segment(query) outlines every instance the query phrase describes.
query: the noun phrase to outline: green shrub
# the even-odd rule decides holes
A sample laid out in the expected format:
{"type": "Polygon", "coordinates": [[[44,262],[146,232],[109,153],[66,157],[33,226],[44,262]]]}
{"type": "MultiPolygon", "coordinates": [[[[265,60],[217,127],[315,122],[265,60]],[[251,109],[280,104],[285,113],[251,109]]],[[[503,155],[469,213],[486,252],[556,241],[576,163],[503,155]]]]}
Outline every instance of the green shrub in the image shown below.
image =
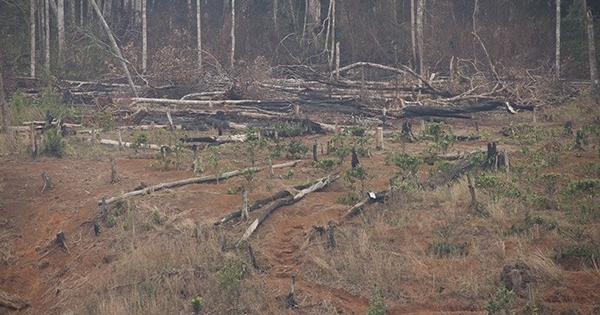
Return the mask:
{"type": "Polygon", "coordinates": [[[453,243],[446,241],[434,241],[429,247],[429,252],[433,255],[439,258],[447,257],[452,256],[464,256],[468,255],[468,249],[469,245],[467,242],[461,243],[453,243]]]}
{"type": "Polygon", "coordinates": [[[44,144],[44,150],[43,148],[44,153],[50,156],[61,158],[65,156],[66,152],[66,143],[63,139],[59,129],[53,127],[46,131],[46,138],[44,144]]]}
{"type": "Polygon", "coordinates": [[[143,146],[148,143],[148,136],[146,133],[142,132],[141,132],[137,134],[132,143],[131,147],[135,149],[141,148],[143,146]]]}
{"type": "Polygon", "coordinates": [[[367,311],[367,315],[385,315],[387,312],[387,307],[385,303],[385,300],[381,291],[376,285],[375,288],[376,292],[374,297],[370,300],[369,307],[367,311]]]}
{"type": "Polygon", "coordinates": [[[202,297],[201,296],[197,296],[190,301],[190,304],[192,308],[192,310],[196,315],[200,313],[203,307],[204,303],[204,301],[202,297]]]}
{"type": "Polygon", "coordinates": [[[506,289],[505,287],[500,287],[496,292],[493,297],[491,297],[484,309],[486,311],[486,315],[492,315],[499,314],[502,310],[505,315],[510,314],[510,309],[514,301],[515,297],[515,293],[511,290],[506,289]]]}

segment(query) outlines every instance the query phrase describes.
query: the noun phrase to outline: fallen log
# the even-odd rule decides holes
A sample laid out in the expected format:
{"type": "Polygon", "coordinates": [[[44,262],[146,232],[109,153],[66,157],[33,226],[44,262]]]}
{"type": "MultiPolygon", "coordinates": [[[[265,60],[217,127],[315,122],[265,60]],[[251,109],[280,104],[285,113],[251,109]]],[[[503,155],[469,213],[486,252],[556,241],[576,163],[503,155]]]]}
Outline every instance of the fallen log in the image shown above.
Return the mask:
{"type": "Polygon", "coordinates": [[[389,196],[389,191],[385,190],[386,191],[381,191],[377,193],[370,192],[368,196],[350,208],[347,212],[342,218],[342,220],[346,220],[354,216],[360,212],[365,205],[370,204],[374,202],[382,202],[389,196]]]}
{"type": "Polygon", "coordinates": [[[493,100],[482,104],[467,105],[459,107],[450,107],[428,106],[415,105],[404,107],[402,115],[401,113],[400,118],[409,117],[446,117],[468,119],[472,118],[467,114],[479,112],[495,110],[499,107],[505,107],[507,111],[512,114],[518,113],[516,110],[523,110],[534,111],[534,105],[520,105],[508,101],[498,100],[493,100]]]}
{"type": "MultiPolygon", "coordinates": [[[[285,198],[292,195],[291,191],[286,190],[282,190],[268,197],[258,200],[251,205],[248,210],[250,212],[256,210],[269,203],[279,199],[285,198]]],[[[242,210],[237,210],[223,217],[213,224],[218,225],[223,224],[227,222],[236,218],[241,217],[242,210]]],[[[296,190],[301,190],[311,186],[314,182],[309,184],[299,185],[292,187],[296,190]]]]}
{"type": "Polygon", "coordinates": [[[448,170],[443,172],[439,172],[434,175],[420,185],[425,188],[434,189],[444,184],[448,183],[457,179],[467,172],[477,167],[483,166],[485,164],[476,156],[480,153],[477,151],[467,155],[462,159],[455,163],[449,166],[448,170]]]}
{"type": "Polygon", "coordinates": [[[266,209],[248,228],[237,244],[239,247],[239,244],[249,238],[252,234],[265,219],[274,211],[284,206],[290,205],[296,203],[308,194],[312,192],[317,191],[323,188],[340,177],[337,175],[329,176],[325,177],[318,180],[311,186],[302,190],[294,196],[284,199],[280,199],[266,209]]]}
{"type": "MultiPolygon", "coordinates": [[[[267,167],[251,167],[244,169],[236,170],[216,175],[211,175],[199,177],[195,177],[177,181],[162,183],[139,190],[136,190],[129,192],[117,197],[112,197],[98,201],[99,205],[114,203],[115,201],[139,195],[144,195],[165,189],[178,187],[191,184],[207,183],[229,178],[245,174],[249,172],[257,172],[266,168],[267,167]]],[[[274,165],[271,167],[276,168],[293,167],[298,164],[302,160],[296,160],[290,162],[274,165]]]]}
{"type": "Polygon", "coordinates": [[[10,309],[16,310],[20,310],[25,308],[29,306],[30,304],[29,302],[17,295],[9,293],[1,289],[0,290],[0,306],[3,306],[10,309]]]}

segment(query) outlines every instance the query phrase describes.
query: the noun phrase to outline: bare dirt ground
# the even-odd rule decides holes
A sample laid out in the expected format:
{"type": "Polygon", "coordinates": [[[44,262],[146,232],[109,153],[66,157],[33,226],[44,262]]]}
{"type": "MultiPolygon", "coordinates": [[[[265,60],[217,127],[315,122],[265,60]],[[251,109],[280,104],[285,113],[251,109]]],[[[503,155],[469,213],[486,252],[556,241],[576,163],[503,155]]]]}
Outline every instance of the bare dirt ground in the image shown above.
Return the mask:
{"type": "MultiPolygon", "coordinates": [[[[17,311],[0,307],[0,314],[59,314],[67,311],[60,305],[67,304],[65,292],[75,287],[94,295],[94,277],[111,272],[114,262],[127,259],[127,243],[115,240],[116,230],[104,227],[99,237],[94,235],[92,222],[99,214],[98,200],[130,191],[142,182],[150,185],[192,177],[193,173],[186,167],[182,170],[163,170],[151,156],[142,154],[131,157],[120,155],[114,148],[106,148],[98,157],[54,159],[42,157],[35,161],[24,155],[5,155],[0,160],[0,235],[3,264],[0,268],[0,288],[24,298],[31,303],[27,308],[17,311]],[[116,154],[121,182],[111,184],[108,154],[116,154]],[[65,231],[68,250],[59,248],[54,242],[58,231],[65,231]],[[52,189],[42,192],[42,172],[49,174],[53,184],[52,189]]],[[[318,263],[307,240],[314,234],[313,225],[325,226],[329,221],[339,222],[350,206],[339,201],[348,192],[341,179],[324,190],[311,194],[302,201],[273,213],[251,238],[251,243],[258,249],[257,262],[265,271],[263,277],[274,299],[285,296],[289,290],[291,275],[297,275],[296,298],[300,305],[300,310],[286,309],[286,313],[301,314],[313,304],[327,304],[339,314],[366,314],[372,296],[352,288],[343,289],[309,280],[310,266],[318,263]]],[[[239,207],[240,195],[226,193],[232,188],[243,184],[244,178],[235,178],[215,184],[190,185],[135,198],[142,204],[159,209],[167,216],[182,216],[190,222],[200,220],[207,228],[222,216],[239,207]]],[[[562,266],[560,286],[548,286],[538,296],[555,314],[598,314],[600,310],[600,274],[597,269],[566,268],[562,266]]],[[[388,303],[388,314],[481,314],[484,304],[453,294],[445,294],[442,286],[433,286],[428,282],[399,283],[398,303],[388,303]],[[403,296],[438,296],[433,299],[403,298],[403,296]]],[[[324,171],[314,168],[308,156],[293,170],[294,178],[285,180],[281,177],[290,169],[275,170],[278,180],[270,181],[266,170],[258,173],[249,196],[253,200],[267,196],[270,188],[275,191],[326,175],[324,171]]],[[[362,227],[373,237],[381,237],[387,250],[395,255],[402,255],[406,244],[427,249],[426,228],[415,223],[400,228],[395,242],[386,242],[386,236],[379,236],[369,225],[369,217],[359,216],[343,224],[362,227]]],[[[392,166],[385,166],[384,153],[422,144],[395,144],[381,151],[373,150],[373,157],[360,160],[373,175],[368,180],[369,191],[387,190],[392,166]]],[[[480,127],[490,133],[488,139],[455,145],[465,151],[485,147],[486,140],[503,138],[498,132],[505,122],[489,120],[487,113],[480,122],[480,127]]],[[[584,152],[581,158],[570,152],[556,169],[572,173],[571,164],[598,160],[592,152],[584,152]]],[[[423,200],[423,216],[442,216],[435,200],[423,200]]],[[[248,224],[236,221],[219,228],[243,232],[248,224]]],[[[506,253],[517,250],[521,245],[508,238],[502,245],[506,253]]],[[[473,122],[454,122],[456,132],[472,130],[473,122]]],[[[329,136],[301,137],[307,145],[315,139],[323,144],[329,136]]],[[[552,248],[553,238],[538,239],[540,248],[552,248]]],[[[359,241],[349,236],[340,236],[338,245],[359,241]]],[[[375,212],[384,209],[383,205],[371,205],[364,211],[375,212]]],[[[83,144],[77,150],[93,150],[89,144],[83,144]]],[[[470,269],[477,270],[478,266],[463,266],[463,271],[470,269]]],[[[530,115],[523,113],[522,121],[530,121],[530,115]]],[[[144,242],[152,242],[152,233],[144,242]]],[[[250,214],[253,219],[258,212],[250,214]]]]}

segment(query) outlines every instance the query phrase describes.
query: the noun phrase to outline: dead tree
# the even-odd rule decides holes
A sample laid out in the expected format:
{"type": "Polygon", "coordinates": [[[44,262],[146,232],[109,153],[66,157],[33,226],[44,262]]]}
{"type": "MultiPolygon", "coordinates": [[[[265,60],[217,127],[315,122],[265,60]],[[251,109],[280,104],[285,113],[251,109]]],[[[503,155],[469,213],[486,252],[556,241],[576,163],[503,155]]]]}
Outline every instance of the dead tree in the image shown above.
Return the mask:
{"type": "Polygon", "coordinates": [[[115,158],[111,156],[109,159],[110,160],[111,172],[111,178],[110,183],[115,183],[120,181],[120,177],[118,174],[115,158]]]}
{"type": "Polygon", "coordinates": [[[330,250],[335,248],[336,247],[336,243],[334,238],[334,234],[335,222],[331,221],[329,221],[327,225],[326,231],[327,233],[327,246],[330,250]]]}
{"type": "Polygon", "coordinates": [[[299,306],[295,298],[294,288],[295,284],[295,276],[294,274],[291,278],[290,292],[289,293],[286,297],[286,301],[288,305],[292,308],[296,309],[300,307],[299,306]]]}
{"type": "Polygon", "coordinates": [[[56,241],[55,241],[59,246],[64,248],[68,253],[69,251],[69,250],[66,243],[66,239],[65,235],[63,231],[60,231],[56,236],[56,241]]]}
{"type": "Polygon", "coordinates": [[[469,173],[467,173],[467,180],[469,192],[471,196],[471,206],[472,210],[475,210],[477,207],[477,201],[476,197],[475,188],[471,177],[469,173]]]}
{"type": "Polygon", "coordinates": [[[49,190],[53,188],[53,184],[48,174],[44,171],[41,175],[43,182],[43,186],[40,194],[43,194],[45,190],[49,190]]]}

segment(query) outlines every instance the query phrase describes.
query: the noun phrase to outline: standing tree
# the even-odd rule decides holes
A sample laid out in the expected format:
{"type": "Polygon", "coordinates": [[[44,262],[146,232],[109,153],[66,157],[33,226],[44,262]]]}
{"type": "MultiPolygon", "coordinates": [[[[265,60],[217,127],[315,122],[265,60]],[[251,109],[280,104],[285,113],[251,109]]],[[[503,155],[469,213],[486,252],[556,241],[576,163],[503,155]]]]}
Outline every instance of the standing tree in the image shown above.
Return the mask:
{"type": "Polygon", "coordinates": [[[234,68],[235,56],[235,4],[236,0],[231,0],[231,45],[230,64],[230,68],[233,69],[234,68]]]}
{"type": "Polygon", "coordinates": [[[561,48],[560,50],[561,40],[560,38],[561,34],[561,0],[556,0],[556,14],[555,33],[556,37],[555,46],[555,57],[556,79],[560,78],[560,68],[561,48]]]}
{"type": "Polygon", "coordinates": [[[591,12],[587,7],[587,1],[585,0],[583,2],[584,10],[585,22],[587,34],[588,46],[588,55],[590,76],[591,86],[591,92],[595,94],[595,93],[599,92],[598,86],[599,86],[598,76],[595,47],[595,38],[594,33],[593,18],[591,12]]]}
{"type": "Polygon", "coordinates": [[[64,0],[57,0],[57,11],[56,9],[58,36],[58,64],[61,65],[63,60],[65,51],[65,31],[64,0]]]}
{"type": "Polygon", "coordinates": [[[43,21],[43,25],[44,33],[43,31],[44,41],[44,60],[45,70],[49,72],[50,70],[50,18],[49,20],[50,12],[50,6],[49,2],[52,0],[44,0],[44,11],[42,17],[43,21]]]}
{"type": "Polygon", "coordinates": [[[30,8],[29,24],[30,30],[30,76],[35,79],[36,73],[36,0],[29,0],[30,8]]]}
{"type": "Polygon", "coordinates": [[[141,2],[142,26],[142,73],[146,73],[147,67],[147,12],[146,10],[147,0],[140,0],[141,2]]]}
{"type": "Polygon", "coordinates": [[[425,0],[417,0],[416,17],[416,33],[417,41],[418,61],[419,73],[423,77],[425,73],[424,68],[423,51],[424,53],[424,35],[423,26],[424,12],[425,0]]]}
{"type": "Polygon", "coordinates": [[[202,37],[201,16],[201,0],[196,0],[196,16],[197,38],[197,64],[198,72],[201,73],[202,71],[202,37]]]}

